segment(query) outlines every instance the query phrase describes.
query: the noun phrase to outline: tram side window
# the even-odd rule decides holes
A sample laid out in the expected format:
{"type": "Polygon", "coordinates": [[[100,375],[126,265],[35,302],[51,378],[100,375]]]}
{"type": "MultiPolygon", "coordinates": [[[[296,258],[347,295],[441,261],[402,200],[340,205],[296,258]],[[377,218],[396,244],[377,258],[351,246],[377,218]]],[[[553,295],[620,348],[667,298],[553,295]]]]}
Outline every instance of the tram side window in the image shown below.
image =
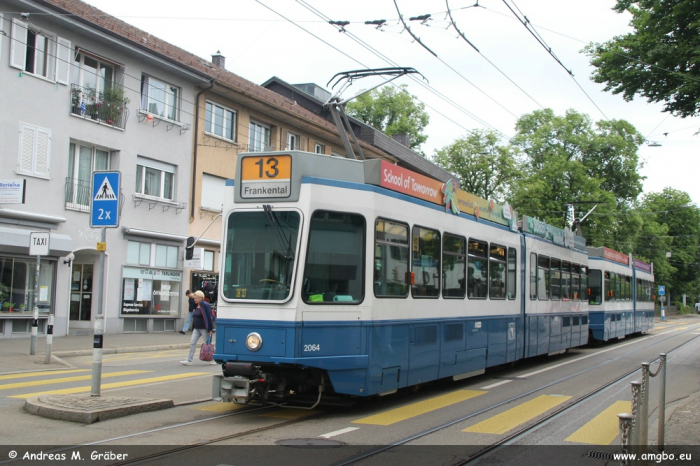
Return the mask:
{"type": "Polygon", "coordinates": [[[537,299],[537,268],[538,262],[536,253],[531,253],[530,258],[530,299],[537,299]]]}
{"type": "Polygon", "coordinates": [[[571,286],[570,295],[572,300],[578,300],[581,298],[580,289],[580,276],[581,268],[579,264],[572,263],[571,265],[572,269],[571,274],[571,286]]]}
{"type": "MultiPolygon", "coordinates": [[[[601,270],[590,270],[588,276],[588,284],[589,304],[596,305],[602,304],[603,298],[603,287],[602,278],[603,278],[601,270]]],[[[583,281],[583,275],[582,278],[583,281]]]]}
{"type": "Polygon", "coordinates": [[[550,263],[550,276],[551,294],[550,292],[551,299],[555,299],[557,300],[561,298],[561,262],[559,259],[551,258],[550,263]]]}
{"type": "Polygon", "coordinates": [[[625,300],[630,301],[631,299],[631,277],[627,276],[625,276],[625,284],[624,282],[625,288],[625,300]]]}
{"type": "Polygon", "coordinates": [[[323,211],[315,211],[311,219],[308,248],[303,280],[302,297],[306,303],[324,303],[345,304],[362,302],[364,297],[364,270],[365,218],[357,214],[323,211]]]}
{"type": "Polygon", "coordinates": [[[605,301],[612,301],[614,292],[613,293],[614,281],[614,274],[608,271],[604,271],[604,283],[605,297],[605,301]]]}
{"type": "Polygon", "coordinates": [[[538,298],[541,300],[549,300],[550,274],[550,257],[540,255],[538,258],[538,273],[537,277],[538,293],[538,298]]]}
{"type": "Polygon", "coordinates": [[[644,292],[643,280],[639,279],[636,280],[636,285],[635,296],[634,298],[636,302],[643,302],[645,301],[644,292]]]}
{"type": "Polygon", "coordinates": [[[443,264],[443,286],[442,290],[444,298],[464,298],[466,294],[466,238],[451,235],[446,233],[443,238],[443,254],[442,258],[443,264]]]}
{"type": "Polygon", "coordinates": [[[581,301],[588,301],[589,296],[588,293],[589,288],[588,287],[588,278],[587,269],[585,266],[581,266],[580,285],[580,291],[581,295],[580,296],[581,301]]]}
{"type": "Polygon", "coordinates": [[[507,287],[507,295],[508,299],[515,299],[516,295],[517,281],[516,283],[517,275],[517,252],[515,248],[508,248],[508,264],[507,287]]]}
{"type": "Polygon", "coordinates": [[[473,240],[469,240],[468,245],[468,269],[467,292],[469,298],[487,298],[488,294],[488,262],[487,258],[488,244],[484,242],[473,240]]]}
{"type": "Polygon", "coordinates": [[[406,281],[406,275],[409,269],[409,261],[408,226],[388,220],[378,219],[375,226],[374,292],[376,297],[406,297],[408,293],[408,285],[406,281]]]}
{"type": "Polygon", "coordinates": [[[570,292],[571,284],[571,263],[562,261],[561,284],[561,298],[564,300],[570,300],[571,298],[570,292]]]}
{"type": "Polygon", "coordinates": [[[491,243],[490,246],[489,258],[490,296],[491,299],[505,299],[506,295],[506,247],[491,243]]]}
{"type": "Polygon", "coordinates": [[[439,296],[441,287],[440,282],[440,249],[441,245],[440,234],[438,231],[429,229],[423,227],[413,226],[413,256],[412,269],[414,272],[415,280],[412,286],[412,293],[413,297],[427,297],[436,298],[439,296]]]}
{"type": "Polygon", "coordinates": [[[614,289],[615,290],[613,296],[614,300],[620,300],[624,299],[622,291],[624,287],[623,285],[623,281],[624,277],[621,275],[615,273],[613,274],[615,282],[614,289]]]}

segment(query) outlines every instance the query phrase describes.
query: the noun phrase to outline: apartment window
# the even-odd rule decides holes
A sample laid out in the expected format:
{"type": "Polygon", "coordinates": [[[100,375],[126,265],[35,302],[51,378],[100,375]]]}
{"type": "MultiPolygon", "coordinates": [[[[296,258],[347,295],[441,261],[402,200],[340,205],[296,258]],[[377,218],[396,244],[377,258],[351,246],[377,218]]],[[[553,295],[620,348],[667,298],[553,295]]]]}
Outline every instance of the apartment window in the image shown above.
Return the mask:
{"type": "Polygon", "coordinates": [[[68,171],[66,179],[66,206],[83,210],[89,209],[90,203],[90,193],[91,175],[96,170],[109,170],[110,166],[110,153],[106,150],[71,142],[69,146],[68,163],[68,171]]]}
{"type": "Polygon", "coordinates": [[[270,146],[270,133],[271,135],[270,127],[252,121],[250,122],[249,143],[249,151],[254,152],[267,150],[270,146]]]}
{"type": "Polygon", "coordinates": [[[69,73],[70,69],[71,43],[67,40],[29,25],[30,24],[13,18],[11,34],[12,32],[10,65],[27,73],[64,84],[68,84],[69,73]]]}
{"type": "Polygon", "coordinates": [[[156,245],[155,254],[155,267],[161,267],[176,268],[178,264],[178,247],[174,246],[156,245]]]}
{"type": "Polygon", "coordinates": [[[136,176],[136,192],[145,195],[172,201],[173,200],[175,172],[175,167],[168,164],[139,157],[138,160],[136,176]]]}
{"type": "Polygon", "coordinates": [[[315,143],[314,148],[314,152],[320,154],[325,154],[325,145],[319,143],[315,143]]]}
{"type": "Polygon", "coordinates": [[[289,132],[287,135],[287,149],[290,150],[299,150],[299,145],[300,139],[299,135],[289,132]]]}
{"type": "Polygon", "coordinates": [[[234,142],[236,141],[236,130],[237,112],[217,104],[207,101],[205,113],[205,132],[215,135],[234,142]]]}
{"type": "Polygon", "coordinates": [[[150,113],[174,121],[179,121],[179,109],[180,89],[177,87],[147,75],[143,75],[141,89],[142,98],[141,103],[141,109],[150,113]]]}
{"type": "Polygon", "coordinates": [[[51,130],[32,125],[25,123],[20,123],[20,130],[19,153],[17,174],[21,174],[49,179],[49,171],[51,140],[51,130]]]}
{"type": "Polygon", "coordinates": [[[116,78],[116,68],[112,64],[108,63],[103,59],[82,52],[75,55],[74,65],[72,69],[73,82],[81,86],[83,91],[94,90],[100,93],[104,92],[106,88],[110,88],[115,84],[116,78]]]}
{"type": "Polygon", "coordinates": [[[216,176],[205,173],[204,172],[202,182],[202,189],[201,208],[211,210],[221,213],[224,200],[224,194],[226,178],[216,176]]]}
{"type": "Polygon", "coordinates": [[[151,257],[151,244],[133,241],[128,241],[127,252],[127,264],[140,265],[150,265],[151,257]]]}

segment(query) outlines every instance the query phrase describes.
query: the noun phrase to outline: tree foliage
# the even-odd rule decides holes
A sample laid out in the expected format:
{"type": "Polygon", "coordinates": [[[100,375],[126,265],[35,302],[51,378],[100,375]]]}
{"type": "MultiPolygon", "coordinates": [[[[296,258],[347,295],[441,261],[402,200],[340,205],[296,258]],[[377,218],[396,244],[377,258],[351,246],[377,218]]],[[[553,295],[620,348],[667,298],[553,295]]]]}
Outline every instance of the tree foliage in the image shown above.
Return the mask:
{"type": "Polygon", "coordinates": [[[630,209],[642,191],[642,178],[637,171],[639,163],[636,149],[645,141],[630,123],[621,120],[603,121],[593,124],[589,117],[570,109],[564,116],[557,116],[550,108],[522,116],[516,123],[516,134],[511,142],[522,154],[523,179],[513,191],[512,205],[521,213],[536,216],[555,226],[564,227],[568,203],[573,203],[577,211],[584,214],[598,202],[594,216],[589,217],[583,225],[584,236],[590,235],[593,246],[599,245],[597,238],[609,240],[606,246],[611,247],[610,240],[619,236],[618,232],[629,227],[624,224],[631,221],[631,217],[613,215],[620,209],[630,209]]]}
{"type": "Polygon", "coordinates": [[[502,203],[511,192],[511,186],[519,179],[520,168],[514,147],[508,145],[504,146],[499,145],[499,137],[494,131],[481,131],[475,130],[465,137],[458,139],[450,145],[436,151],[433,161],[438,165],[458,177],[462,189],[484,199],[493,199],[502,203]]]}
{"type": "Polygon", "coordinates": [[[591,59],[591,64],[597,68],[592,75],[594,82],[606,84],[605,90],[617,94],[622,93],[625,100],[630,101],[638,94],[645,97],[651,102],[665,102],[664,111],[683,117],[700,115],[700,0],[619,0],[613,9],[620,13],[627,11],[633,16],[630,25],[635,31],[622,36],[617,36],[604,44],[591,44],[584,49],[591,59]]]}
{"type": "Polygon", "coordinates": [[[423,132],[429,121],[429,116],[425,110],[425,105],[417,100],[417,98],[406,91],[407,85],[402,85],[400,90],[393,86],[384,86],[379,90],[375,89],[361,95],[347,104],[347,114],[352,116],[390,136],[405,134],[409,134],[409,148],[419,151],[420,145],[427,140],[427,136],[423,132]]]}

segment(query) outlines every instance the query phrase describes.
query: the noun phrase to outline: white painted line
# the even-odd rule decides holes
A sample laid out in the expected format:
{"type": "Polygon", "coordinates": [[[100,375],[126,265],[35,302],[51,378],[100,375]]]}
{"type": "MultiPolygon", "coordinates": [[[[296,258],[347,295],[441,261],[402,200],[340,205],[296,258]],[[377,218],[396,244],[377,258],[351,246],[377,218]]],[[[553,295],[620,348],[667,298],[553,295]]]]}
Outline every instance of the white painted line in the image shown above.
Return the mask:
{"type": "Polygon", "coordinates": [[[318,436],[321,438],[327,438],[325,439],[332,437],[346,433],[354,431],[360,429],[357,427],[349,427],[347,428],[346,428],[335,431],[325,434],[318,436]]]}
{"type": "Polygon", "coordinates": [[[487,386],[481,387],[480,390],[486,390],[497,387],[501,385],[503,385],[507,383],[512,382],[512,380],[504,380],[487,386]]]}
{"type": "Polygon", "coordinates": [[[540,370],[517,376],[519,378],[526,378],[535,375],[557,368],[573,363],[604,353],[610,351],[624,347],[633,344],[638,343],[649,338],[653,338],[677,331],[679,329],[675,329],[665,332],[653,335],[650,335],[642,340],[637,340],[626,343],[621,345],[617,345],[613,347],[572,360],[551,366],[540,370]]]}

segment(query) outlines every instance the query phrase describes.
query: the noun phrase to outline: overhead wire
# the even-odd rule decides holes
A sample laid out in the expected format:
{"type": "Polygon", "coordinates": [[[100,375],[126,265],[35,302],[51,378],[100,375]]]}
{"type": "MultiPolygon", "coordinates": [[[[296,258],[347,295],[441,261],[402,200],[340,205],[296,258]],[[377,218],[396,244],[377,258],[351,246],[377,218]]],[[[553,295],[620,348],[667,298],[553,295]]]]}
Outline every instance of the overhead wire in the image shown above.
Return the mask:
{"type": "MultiPolygon", "coordinates": [[[[455,102],[420,79],[412,75],[408,75],[409,78],[457,109],[484,126],[489,128],[506,137],[501,131],[491,125],[459,105],[455,102]]],[[[395,66],[399,66],[398,64],[371,46],[349,31],[343,31],[348,37],[387,63],[395,66]]],[[[330,18],[303,0],[296,1],[316,15],[330,23],[330,18]]],[[[472,131],[442,113],[427,103],[423,102],[427,107],[468,132],[472,131]]],[[[407,92],[404,89],[394,83],[389,83],[403,92],[407,92]]],[[[355,61],[363,66],[367,66],[356,59],[355,61]]]]}

